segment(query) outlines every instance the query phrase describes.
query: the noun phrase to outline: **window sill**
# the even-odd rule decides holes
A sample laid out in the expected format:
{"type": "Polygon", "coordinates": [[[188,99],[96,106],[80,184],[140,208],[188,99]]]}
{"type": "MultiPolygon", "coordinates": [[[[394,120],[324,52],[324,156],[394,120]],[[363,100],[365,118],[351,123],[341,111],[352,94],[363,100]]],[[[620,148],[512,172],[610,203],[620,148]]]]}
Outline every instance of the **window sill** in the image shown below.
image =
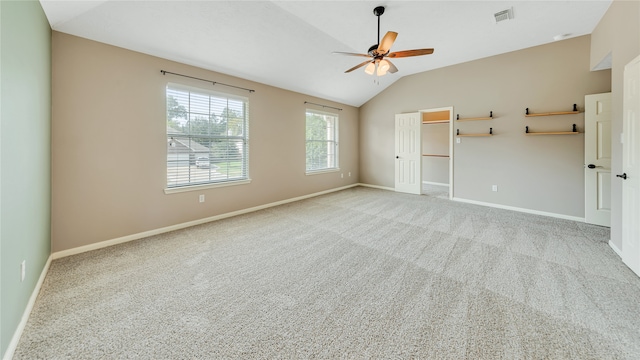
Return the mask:
{"type": "Polygon", "coordinates": [[[328,173],[339,172],[340,170],[340,168],[332,168],[330,169],[325,169],[312,171],[308,171],[304,174],[308,175],[312,175],[328,173]]]}
{"type": "Polygon", "coordinates": [[[242,185],[251,183],[251,179],[246,179],[242,180],[232,181],[217,183],[213,183],[198,185],[183,186],[181,187],[165,188],[164,191],[165,194],[169,194],[180,193],[184,192],[197,191],[214,188],[225,187],[229,186],[242,185]]]}

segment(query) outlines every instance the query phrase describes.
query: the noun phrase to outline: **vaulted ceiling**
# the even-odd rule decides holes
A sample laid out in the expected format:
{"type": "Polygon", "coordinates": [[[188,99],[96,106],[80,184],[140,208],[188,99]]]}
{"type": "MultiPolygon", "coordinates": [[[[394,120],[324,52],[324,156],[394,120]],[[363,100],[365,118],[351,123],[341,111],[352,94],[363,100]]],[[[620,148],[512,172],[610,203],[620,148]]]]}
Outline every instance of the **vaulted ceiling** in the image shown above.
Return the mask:
{"type": "Polygon", "coordinates": [[[403,76],[552,42],[557,35],[567,38],[591,33],[610,5],[611,0],[569,1],[132,1],[101,0],[80,1],[40,0],[46,15],[54,30],[274,86],[355,106],[360,106],[403,76]],[[400,71],[380,77],[364,74],[364,67],[350,73],[343,72],[361,62],[364,58],[332,54],[333,51],[364,53],[377,41],[377,19],[372,10],[381,5],[387,8],[381,18],[381,37],[389,30],[399,33],[391,51],[421,48],[435,48],[435,54],[392,60],[400,71]],[[494,13],[509,9],[514,17],[510,20],[496,23],[494,13]]]}

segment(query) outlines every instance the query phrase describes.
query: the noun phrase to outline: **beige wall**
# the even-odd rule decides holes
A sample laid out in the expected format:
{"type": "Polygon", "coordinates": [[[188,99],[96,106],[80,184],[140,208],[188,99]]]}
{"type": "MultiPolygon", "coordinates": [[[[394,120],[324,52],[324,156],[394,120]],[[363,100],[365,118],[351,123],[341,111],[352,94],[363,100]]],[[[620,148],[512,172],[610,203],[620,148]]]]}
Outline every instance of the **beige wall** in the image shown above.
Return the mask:
{"type": "MultiPolygon", "coordinates": [[[[358,108],[295,93],[60,33],[54,31],[53,36],[52,204],[52,252],[59,251],[178,224],[348,185],[358,183],[358,108]],[[167,82],[182,83],[202,87],[211,87],[207,83],[161,74],[160,69],[254,89],[255,93],[240,92],[250,100],[250,170],[251,184],[166,195],[166,136],[165,89],[167,82]],[[337,172],[306,176],[305,171],[305,100],[340,108],[340,165],[344,178],[337,172]],[[206,194],[206,203],[198,203],[199,194],[206,194]]],[[[217,91],[234,91],[226,87],[214,86],[217,91]]]]}
{"type": "Polygon", "coordinates": [[[610,91],[610,71],[590,72],[590,36],[584,36],[404,77],[360,108],[360,179],[362,183],[394,187],[394,114],[438,107],[454,106],[454,114],[460,114],[460,118],[483,116],[492,110],[495,120],[454,123],[454,129],[460,129],[461,133],[488,132],[491,126],[496,135],[492,137],[462,138],[461,144],[454,144],[454,197],[575,217],[584,217],[583,135],[559,136],[528,136],[524,134],[526,124],[533,131],[559,130],[568,131],[575,122],[583,132],[584,114],[539,118],[524,118],[524,112],[527,107],[533,112],[569,110],[574,103],[584,110],[584,95],[610,91]],[[493,184],[499,187],[498,193],[490,191],[493,184]]]}
{"type": "MultiPolygon", "coordinates": [[[[620,135],[623,130],[622,120],[623,110],[623,74],[625,65],[640,54],[640,1],[625,1],[615,0],[592,33],[591,52],[591,68],[595,67],[610,52],[612,56],[611,80],[612,104],[612,174],[622,174],[622,145],[620,141],[620,135]]],[[[621,229],[622,193],[622,184],[620,179],[613,177],[612,182],[612,204],[611,241],[618,249],[622,249],[621,229]]]]}

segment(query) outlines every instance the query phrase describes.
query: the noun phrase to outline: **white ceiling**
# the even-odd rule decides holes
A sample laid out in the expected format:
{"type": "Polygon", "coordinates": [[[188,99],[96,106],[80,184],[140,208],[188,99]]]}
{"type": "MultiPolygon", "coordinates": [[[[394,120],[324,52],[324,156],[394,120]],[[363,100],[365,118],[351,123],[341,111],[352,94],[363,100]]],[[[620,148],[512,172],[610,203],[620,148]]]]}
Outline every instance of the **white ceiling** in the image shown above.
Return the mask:
{"type": "Polygon", "coordinates": [[[355,106],[360,106],[403,76],[551,42],[556,35],[567,34],[573,37],[591,33],[610,5],[611,0],[571,1],[262,1],[192,1],[40,0],[51,26],[54,30],[294,91],[355,106]],[[333,54],[337,51],[364,53],[377,41],[377,20],[372,8],[384,5],[387,11],[381,17],[381,37],[389,30],[400,33],[391,51],[425,48],[436,48],[432,55],[392,60],[400,71],[379,78],[379,84],[374,83],[375,76],[365,75],[362,68],[346,75],[344,71],[367,59],[333,54]],[[512,7],[514,19],[496,24],[492,14],[512,7]]]}

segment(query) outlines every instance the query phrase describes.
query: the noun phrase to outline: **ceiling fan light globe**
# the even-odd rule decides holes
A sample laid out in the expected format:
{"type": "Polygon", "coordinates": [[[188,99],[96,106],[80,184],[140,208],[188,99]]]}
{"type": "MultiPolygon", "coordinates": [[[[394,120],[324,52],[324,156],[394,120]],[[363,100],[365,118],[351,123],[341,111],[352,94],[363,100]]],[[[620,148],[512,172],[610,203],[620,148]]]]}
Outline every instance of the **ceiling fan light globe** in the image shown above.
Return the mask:
{"type": "Polygon", "coordinates": [[[380,67],[378,67],[377,74],[378,76],[382,76],[387,74],[387,69],[389,68],[385,69],[384,69],[380,67]]]}
{"type": "Polygon", "coordinates": [[[369,74],[370,75],[374,74],[375,70],[375,64],[372,62],[368,64],[365,69],[365,73],[369,74]]]}
{"type": "Polygon", "coordinates": [[[390,67],[390,65],[388,61],[383,59],[379,63],[379,67],[378,72],[383,72],[386,74],[390,67]]]}

